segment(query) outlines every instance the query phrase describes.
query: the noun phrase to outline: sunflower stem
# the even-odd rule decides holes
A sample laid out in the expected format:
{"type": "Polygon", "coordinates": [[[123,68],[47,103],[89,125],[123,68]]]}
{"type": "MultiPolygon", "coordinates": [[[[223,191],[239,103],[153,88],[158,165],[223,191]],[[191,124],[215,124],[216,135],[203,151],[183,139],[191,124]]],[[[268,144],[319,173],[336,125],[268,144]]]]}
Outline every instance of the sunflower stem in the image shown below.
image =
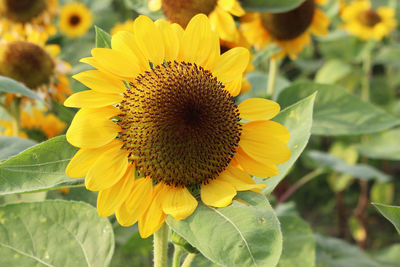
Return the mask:
{"type": "Polygon", "coordinates": [[[272,57],[270,58],[269,71],[268,81],[267,90],[267,97],[273,98],[275,87],[277,74],[278,70],[278,66],[276,58],[272,57]]]}
{"type": "Polygon", "coordinates": [[[175,267],[179,267],[180,263],[180,260],[182,255],[184,251],[181,246],[177,245],[174,245],[174,250],[173,261],[173,265],[171,266],[175,267]]]}
{"type": "Polygon", "coordinates": [[[20,128],[20,101],[17,99],[11,103],[10,108],[9,114],[11,115],[12,123],[12,135],[16,137],[18,136],[20,128]]]}
{"type": "Polygon", "coordinates": [[[188,254],[183,263],[181,266],[182,267],[190,267],[191,264],[193,260],[196,255],[195,253],[192,253],[188,254]]]}
{"type": "Polygon", "coordinates": [[[161,227],[154,235],[154,242],[153,246],[154,250],[154,267],[166,267],[167,265],[167,259],[168,239],[168,231],[169,229],[165,222],[161,227]]]}
{"type": "Polygon", "coordinates": [[[361,96],[364,101],[368,102],[370,98],[370,85],[371,65],[371,51],[368,51],[365,56],[363,62],[363,66],[362,66],[364,74],[364,78],[362,81],[362,89],[361,96]]]}

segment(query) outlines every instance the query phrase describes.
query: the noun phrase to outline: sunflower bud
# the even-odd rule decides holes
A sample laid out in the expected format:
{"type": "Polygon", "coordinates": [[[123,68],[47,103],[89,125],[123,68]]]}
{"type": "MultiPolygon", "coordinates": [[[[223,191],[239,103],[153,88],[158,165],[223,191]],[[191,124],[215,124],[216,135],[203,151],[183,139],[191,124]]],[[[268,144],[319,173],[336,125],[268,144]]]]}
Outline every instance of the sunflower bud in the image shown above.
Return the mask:
{"type": "Polygon", "coordinates": [[[299,36],[304,33],[307,28],[311,25],[314,13],[315,5],[314,0],[306,0],[305,2],[295,9],[288,12],[280,13],[270,13],[266,12],[261,14],[261,18],[262,24],[268,31],[273,37],[279,40],[288,40],[293,39],[299,36]]]}
{"type": "Polygon", "coordinates": [[[0,10],[2,14],[9,19],[16,22],[25,23],[30,21],[34,18],[41,14],[45,9],[47,4],[47,0],[0,0],[0,10]]]}
{"type": "Polygon", "coordinates": [[[41,47],[29,42],[23,41],[13,41],[15,42],[5,43],[0,45],[0,75],[6,76],[21,82],[30,88],[35,88],[48,82],[53,71],[54,65],[52,59],[41,47]]]}
{"type": "Polygon", "coordinates": [[[217,4],[217,0],[162,0],[162,8],[165,16],[172,22],[180,24],[182,27],[186,27],[191,18],[197,14],[202,13],[208,15],[213,11],[217,4]]]}
{"type": "Polygon", "coordinates": [[[173,231],[171,231],[169,236],[172,243],[176,245],[181,247],[189,253],[199,253],[199,252],[196,248],[191,245],[183,238],[175,232],[173,231]]]}

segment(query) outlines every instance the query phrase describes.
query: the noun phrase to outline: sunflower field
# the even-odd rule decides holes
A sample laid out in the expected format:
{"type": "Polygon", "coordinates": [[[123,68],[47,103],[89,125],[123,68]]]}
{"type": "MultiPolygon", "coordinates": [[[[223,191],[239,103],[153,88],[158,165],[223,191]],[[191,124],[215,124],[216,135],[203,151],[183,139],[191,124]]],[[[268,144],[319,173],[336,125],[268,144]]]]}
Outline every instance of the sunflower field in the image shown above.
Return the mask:
{"type": "Polygon", "coordinates": [[[126,267],[207,267],[211,266],[244,267],[400,267],[400,2],[396,0],[0,0],[0,267],[48,266],[53,267],[126,267]]]}

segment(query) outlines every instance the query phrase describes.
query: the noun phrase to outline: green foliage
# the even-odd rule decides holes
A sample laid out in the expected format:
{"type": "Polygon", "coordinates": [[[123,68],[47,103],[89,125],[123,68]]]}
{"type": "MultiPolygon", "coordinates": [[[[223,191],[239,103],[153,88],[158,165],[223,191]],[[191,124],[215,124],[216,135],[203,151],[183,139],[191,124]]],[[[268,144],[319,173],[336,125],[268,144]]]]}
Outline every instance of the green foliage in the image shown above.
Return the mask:
{"type": "Polygon", "coordinates": [[[400,129],[396,128],[397,129],[392,129],[379,133],[369,136],[368,140],[357,145],[359,152],[363,155],[369,158],[380,159],[396,160],[400,160],[400,129]]]}
{"type": "Polygon", "coordinates": [[[371,189],[370,194],[371,201],[374,202],[384,204],[390,204],[392,203],[394,199],[394,195],[395,191],[394,184],[390,182],[388,183],[383,183],[375,182],[371,189]]]}
{"type": "Polygon", "coordinates": [[[326,62],[323,66],[316,74],[315,78],[315,82],[318,83],[333,84],[343,78],[351,72],[352,70],[351,66],[349,64],[337,59],[333,59],[326,62]]]}
{"type": "Polygon", "coordinates": [[[291,158],[285,163],[278,165],[279,174],[273,177],[266,179],[256,179],[260,182],[266,184],[266,193],[271,193],[274,189],[285,176],[303,151],[307,144],[311,133],[310,133],[312,122],[313,106],[315,98],[315,94],[310,96],[287,108],[280,113],[274,120],[284,125],[289,131],[291,136],[288,145],[291,151],[291,158]]]}
{"type": "Polygon", "coordinates": [[[315,102],[313,127],[311,132],[316,135],[330,136],[345,135],[354,135],[378,132],[384,130],[388,129],[399,124],[400,120],[389,114],[383,110],[369,103],[363,101],[359,98],[349,93],[343,88],[339,86],[333,85],[310,83],[300,83],[289,87],[282,91],[278,98],[278,101],[282,107],[286,107],[315,92],[318,92],[315,102]]]}
{"type": "Polygon", "coordinates": [[[0,237],[0,266],[107,266],[111,259],[114,248],[114,237],[111,225],[108,220],[98,216],[96,210],[89,205],[81,202],[51,201],[43,201],[45,202],[12,204],[0,207],[0,220],[2,233],[0,237]]]}
{"type": "Polygon", "coordinates": [[[13,93],[28,97],[34,99],[39,100],[37,101],[43,102],[43,100],[35,93],[30,89],[23,84],[10,78],[2,76],[0,76],[0,92],[13,93]]]}
{"type": "Polygon", "coordinates": [[[100,28],[96,26],[95,25],[96,41],[96,47],[99,48],[111,48],[111,35],[106,32],[100,28]]]}
{"type": "Polygon", "coordinates": [[[17,137],[11,137],[1,136],[0,139],[0,160],[4,160],[19,153],[24,150],[36,144],[35,143],[35,142],[25,139],[17,137]]]}
{"type": "Polygon", "coordinates": [[[242,0],[241,2],[242,6],[246,11],[261,12],[268,12],[279,13],[289,11],[297,7],[303,2],[306,0],[242,0]]]}
{"type": "Polygon", "coordinates": [[[200,203],[196,210],[191,216],[184,220],[180,221],[174,219],[170,216],[167,217],[167,223],[171,228],[195,247],[206,257],[216,263],[226,266],[272,266],[276,265],[280,257],[282,250],[282,235],[280,229],[279,222],[273,210],[268,201],[264,196],[251,192],[242,192],[238,194],[237,198],[249,204],[248,205],[235,201],[230,205],[224,208],[217,208],[209,207],[200,203]]]}
{"type": "Polygon", "coordinates": [[[395,227],[399,234],[400,234],[400,207],[398,206],[393,206],[377,203],[372,203],[384,217],[390,221],[395,227]]]}
{"type": "Polygon", "coordinates": [[[82,179],[72,179],[65,175],[65,168],[70,160],[77,150],[66,141],[65,136],[59,136],[30,148],[19,154],[5,161],[0,164],[0,182],[2,186],[0,188],[0,195],[5,195],[15,193],[29,192],[68,186],[82,183],[82,179]]]}

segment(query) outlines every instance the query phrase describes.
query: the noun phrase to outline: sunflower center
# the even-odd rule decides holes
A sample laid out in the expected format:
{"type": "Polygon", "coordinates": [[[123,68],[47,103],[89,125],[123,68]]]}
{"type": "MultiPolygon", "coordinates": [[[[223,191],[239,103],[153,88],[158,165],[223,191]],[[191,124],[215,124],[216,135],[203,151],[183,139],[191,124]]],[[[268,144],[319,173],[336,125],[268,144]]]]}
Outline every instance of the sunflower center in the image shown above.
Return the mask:
{"type": "Polygon", "coordinates": [[[167,184],[178,186],[196,186],[215,178],[224,170],[231,160],[239,141],[241,132],[238,110],[231,95],[224,89],[224,85],[208,71],[196,65],[182,62],[169,62],[162,65],[158,65],[151,70],[137,77],[136,81],[130,84],[119,107],[121,112],[118,122],[122,129],[119,136],[129,154],[129,160],[134,161],[139,172],[150,177],[157,182],[163,181],[167,184]]]}
{"type": "Polygon", "coordinates": [[[208,15],[214,10],[217,4],[217,0],[162,0],[162,8],[165,16],[172,22],[180,24],[181,26],[185,28],[189,22],[191,18],[197,14],[202,13],[208,15]]]}
{"type": "Polygon", "coordinates": [[[305,2],[295,9],[288,12],[282,13],[270,13],[266,12],[260,14],[263,27],[277,40],[288,40],[293,39],[299,36],[304,33],[311,24],[313,19],[315,6],[314,0],[306,0],[305,2]]]}
{"type": "Polygon", "coordinates": [[[75,26],[79,24],[81,21],[81,17],[78,15],[74,14],[69,18],[69,22],[71,26],[75,26]]]}
{"type": "Polygon", "coordinates": [[[23,41],[16,41],[5,44],[4,51],[0,59],[0,74],[14,79],[24,83],[24,84],[30,88],[35,88],[48,82],[53,72],[54,64],[52,59],[41,47],[29,42],[23,41]]]}
{"type": "Polygon", "coordinates": [[[41,14],[46,8],[46,0],[2,0],[0,4],[0,9],[4,11],[4,15],[11,20],[24,23],[30,21],[34,18],[41,14]]]}
{"type": "Polygon", "coordinates": [[[358,19],[361,23],[362,24],[368,27],[373,27],[380,22],[381,22],[381,18],[377,12],[373,10],[368,10],[366,11],[360,12],[358,16],[358,19]]]}

